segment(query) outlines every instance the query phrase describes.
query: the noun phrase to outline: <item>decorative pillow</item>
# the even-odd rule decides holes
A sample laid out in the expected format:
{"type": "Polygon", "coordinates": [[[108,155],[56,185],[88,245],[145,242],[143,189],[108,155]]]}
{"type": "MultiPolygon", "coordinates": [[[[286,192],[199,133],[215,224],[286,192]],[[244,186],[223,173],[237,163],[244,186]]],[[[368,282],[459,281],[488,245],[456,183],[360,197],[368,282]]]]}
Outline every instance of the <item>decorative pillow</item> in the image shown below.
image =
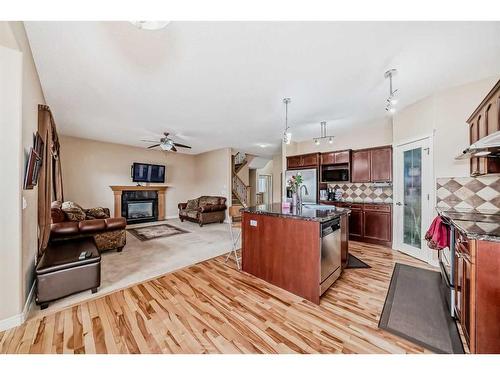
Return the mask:
{"type": "Polygon", "coordinates": [[[200,199],[199,206],[211,204],[214,205],[219,204],[220,197],[207,196],[203,196],[205,197],[201,197],[200,199]]]}
{"type": "Polygon", "coordinates": [[[94,207],[96,208],[85,209],[84,211],[87,220],[98,219],[102,219],[109,218],[109,216],[105,208],[101,207],[94,207]]]}
{"type": "Polygon", "coordinates": [[[197,209],[199,204],[199,199],[194,199],[192,200],[188,200],[187,202],[186,209],[197,209]]]}
{"type": "Polygon", "coordinates": [[[84,210],[77,204],[73,202],[69,201],[65,202],[63,202],[62,206],[62,210],[69,221],[81,221],[86,219],[86,216],[84,210]]]}

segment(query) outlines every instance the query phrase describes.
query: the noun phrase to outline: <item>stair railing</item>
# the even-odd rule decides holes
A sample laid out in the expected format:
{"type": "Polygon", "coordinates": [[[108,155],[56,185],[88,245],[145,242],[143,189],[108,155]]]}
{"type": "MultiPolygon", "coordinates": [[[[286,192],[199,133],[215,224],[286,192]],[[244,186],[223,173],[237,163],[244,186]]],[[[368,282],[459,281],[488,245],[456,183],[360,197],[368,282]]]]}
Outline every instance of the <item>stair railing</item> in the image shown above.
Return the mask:
{"type": "Polygon", "coordinates": [[[243,181],[235,174],[233,174],[232,183],[232,190],[233,192],[244,207],[247,207],[248,203],[248,189],[249,187],[245,185],[243,181]]]}

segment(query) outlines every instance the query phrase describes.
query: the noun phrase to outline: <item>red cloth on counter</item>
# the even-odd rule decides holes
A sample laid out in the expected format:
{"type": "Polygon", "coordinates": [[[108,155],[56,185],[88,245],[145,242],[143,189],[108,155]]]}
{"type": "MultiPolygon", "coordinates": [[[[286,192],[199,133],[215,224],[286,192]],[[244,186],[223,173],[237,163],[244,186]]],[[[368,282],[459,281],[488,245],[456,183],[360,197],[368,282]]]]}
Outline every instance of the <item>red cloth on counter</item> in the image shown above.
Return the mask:
{"type": "Polygon", "coordinates": [[[433,221],[430,227],[426,233],[425,238],[428,242],[428,245],[430,249],[440,250],[444,248],[449,247],[449,227],[443,223],[441,217],[437,216],[433,221]]]}

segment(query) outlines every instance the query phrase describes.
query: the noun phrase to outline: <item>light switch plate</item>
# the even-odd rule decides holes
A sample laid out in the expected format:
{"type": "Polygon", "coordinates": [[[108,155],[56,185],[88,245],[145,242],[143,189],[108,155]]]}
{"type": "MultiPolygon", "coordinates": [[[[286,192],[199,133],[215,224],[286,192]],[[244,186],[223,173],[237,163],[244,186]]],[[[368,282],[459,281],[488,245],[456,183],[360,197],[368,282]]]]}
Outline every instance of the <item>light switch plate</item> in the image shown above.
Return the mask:
{"type": "Polygon", "coordinates": [[[24,196],[23,198],[22,196],[22,208],[23,210],[27,208],[27,201],[24,196]]]}
{"type": "Polygon", "coordinates": [[[256,227],[257,225],[257,220],[250,220],[250,226],[256,227]]]}

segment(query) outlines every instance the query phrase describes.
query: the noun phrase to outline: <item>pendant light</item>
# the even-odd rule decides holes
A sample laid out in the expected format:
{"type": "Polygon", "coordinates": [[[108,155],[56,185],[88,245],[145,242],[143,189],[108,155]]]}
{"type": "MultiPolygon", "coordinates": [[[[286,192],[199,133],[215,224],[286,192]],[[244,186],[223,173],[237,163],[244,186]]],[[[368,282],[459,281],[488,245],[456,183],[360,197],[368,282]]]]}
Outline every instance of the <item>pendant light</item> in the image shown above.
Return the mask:
{"type": "Polygon", "coordinates": [[[283,102],[285,105],[285,128],[283,134],[283,143],[287,145],[291,143],[292,133],[290,132],[290,128],[288,125],[288,105],[291,101],[291,99],[289,98],[283,98],[283,102]]]}
{"type": "Polygon", "coordinates": [[[334,136],[328,135],[327,134],[327,125],[326,121],[321,121],[320,124],[321,129],[320,131],[321,133],[320,137],[314,138],[313,139],[315,145],[318,146],[320,145],[322,140],[327,140],[330,145],[331,143],[332,145],[334,136]]]}

